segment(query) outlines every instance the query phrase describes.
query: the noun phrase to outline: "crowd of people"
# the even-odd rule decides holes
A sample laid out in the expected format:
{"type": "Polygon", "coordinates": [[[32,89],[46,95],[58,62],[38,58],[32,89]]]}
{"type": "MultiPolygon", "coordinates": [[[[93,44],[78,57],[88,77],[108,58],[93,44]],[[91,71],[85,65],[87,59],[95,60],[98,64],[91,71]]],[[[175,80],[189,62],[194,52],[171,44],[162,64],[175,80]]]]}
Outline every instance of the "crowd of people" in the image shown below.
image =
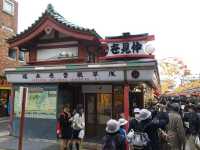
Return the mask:
{"type": "Polygon", "coordinates": [[[200,137],[200,103],[194,102],[188,98],[183,100],[172,97],[166,97],[160,99],[158,103],[147,108],[143,109],[138,108],[134,108],[132,117],[128,121],[123,118],[116,120],[112,119],[107,122],[106,134],[103,140],[103,150],[126,150],[130,149],[139,150],[199,150],[200,148],[199,135],[200,137]],[[127,128],[129,130],[124,130],[127,128]]]}
{"type": "MultiPolygon", "coordinates": [[[[146,108],[140,108],[134,107],[132,112],[132,116],[127,120],[122,116],[118,119],[111,119],[107,122],[105,131],[106,133],[102,140],[102,150],[167,150],[200,150],[200,103],[192,101],[191,99],[183,99],[171,97],[164,97],[160,98],[158,103],[154,105],[150,105],[146,108]]],[[[85,125],[84,110],[82,106],[78,106],[76,110],[71,111],[69,105],[65,105],[63,110],[59,117],[57,130],[57,134],[61,140],[61,144],[60,149],[63,150],[74,150],[72,149],[81,150],[80,145],[84,137],[85,125]]]]}

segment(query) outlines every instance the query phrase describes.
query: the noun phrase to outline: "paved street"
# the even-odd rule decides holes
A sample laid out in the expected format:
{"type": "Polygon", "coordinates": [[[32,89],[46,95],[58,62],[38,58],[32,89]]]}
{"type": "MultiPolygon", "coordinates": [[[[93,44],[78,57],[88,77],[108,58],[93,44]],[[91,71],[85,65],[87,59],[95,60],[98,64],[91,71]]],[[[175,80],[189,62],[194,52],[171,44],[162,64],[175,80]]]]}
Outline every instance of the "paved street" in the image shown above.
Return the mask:
{"type": "MultiPolygon", "coordinates": [[[[0,118],[0,150],[17,150],[17,147],[18,141],[16,137],[9,136],[8,127],[8,118],[0,118]]],[[[59,149],[57,142],[57,141],[44,140],[38,139],[25,139],[24,142],[24,150],[55,150],[59,149]]]]}
{"type": "MultiPolygon", "coordinates": [[[[16,137],[9,136],[8,123],[9,122],[8,118],[0,118],[0,150],[17,150],[18,141],[16,137]]],[[[26,150],[59,150],[59,148],[58,141],[54,140],[35,139],[34,139],[25,139],[23,142],[23,149],[26,150]]],[[[98,146],[93,144],[92,145],[85,142],[84,147],[90,147],[88,149],[92,150],[96,150],[98,146]],[[93,148],[94,147],[96,148],[93,148]]],[[[81,150],[85,150],[87,149],[85,148],[81,150]]]]}
{"type": "Polygon", "coordinates": [[[0,118],[0,137],[4,136],[9,134],[8,129],[9,131],[8,124],[9,121],[7,117],[3,117],[5,118],[0,118]]]}
{"type": "MultiPolygon", "coordinates": [[[[17,150],[18,141],[16,137],[9,136],[8,127],[8,118],[0,118],[0,150],[17,150]]],[[[57,141],[53,140],[35,139],[25,139],[23,145],[24,150],[59,150],[59,146],[57,141]]],[[[84,145],[84,149],[82,148],[81,150],[97,150],[102,149],[98,146],[100,145],[85,143],[84,145]],[[86,148],[87,147],[89,148],[86,148]]]]}

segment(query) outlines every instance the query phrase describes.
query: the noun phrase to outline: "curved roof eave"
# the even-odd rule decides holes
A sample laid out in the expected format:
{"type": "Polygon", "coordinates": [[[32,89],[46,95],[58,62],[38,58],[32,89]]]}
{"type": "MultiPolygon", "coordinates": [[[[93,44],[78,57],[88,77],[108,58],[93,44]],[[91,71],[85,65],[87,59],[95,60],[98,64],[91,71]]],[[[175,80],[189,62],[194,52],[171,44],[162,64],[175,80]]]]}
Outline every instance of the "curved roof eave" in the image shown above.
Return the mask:
{"type": "Polygon", "coordinates": [[[77,26],[69,22],[63,17],[53,9],[53,7],[50,3],[47,8],[41,17],[40,17],[27,29],[13,37],[9,39],[8,38],[8,43],[12,44],[11,45],[11,47],[17,46],[20,43],[24,43],[21,41],[25,41],[22,39],[27,38],[30,40],[30,35],[32,39],[31,33],[32,34],[37,35],[43,31],[44,29],[44,24],[47,25],[54,25],[54,30],[55,28],[58,30],[62,30],[63,33],[66,33],[75,37],[88,40],[101,39],[102,37],[93,29],[84,28],[79,26],[77,26]],[[50,24],[45,24],[45,22],[47,22],[50,24]],[[37,32],[37,34],[34,33],[37,32]],[[47,21],[49,20],[50,22],[47,21]],[[64,31],[66,32],[63,32],[64,31]],[[72,34],[69,34],[70,33],[72,34]]]}

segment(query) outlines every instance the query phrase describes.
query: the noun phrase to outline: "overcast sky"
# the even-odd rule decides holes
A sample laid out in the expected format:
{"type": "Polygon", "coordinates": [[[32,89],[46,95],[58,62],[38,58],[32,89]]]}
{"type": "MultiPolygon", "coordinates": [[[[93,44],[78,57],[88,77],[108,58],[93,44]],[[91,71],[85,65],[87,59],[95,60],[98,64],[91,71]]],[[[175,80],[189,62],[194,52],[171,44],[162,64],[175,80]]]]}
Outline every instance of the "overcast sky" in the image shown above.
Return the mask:
{"type": "Polygon", "coordinates": [[[161,59],[167,57],[180,57],[187,64],[189,69],[191,69],[193,73],[200,73],[199,61],[200,59],[200,11],[199,7],[200,5],[200,0],[18,0],[19,6],[19,19],[18,24],[19,32],[22,31],[32,24],[41,14],[46,8],[48,3],[53,4],[54,8],[58,12],[71,22],[78,25],[89,28],[94,28],[102,37],[114,35],[119,35],[124,32],[136,33],[149,33],[155,35],[156,58],[161,59]]]}

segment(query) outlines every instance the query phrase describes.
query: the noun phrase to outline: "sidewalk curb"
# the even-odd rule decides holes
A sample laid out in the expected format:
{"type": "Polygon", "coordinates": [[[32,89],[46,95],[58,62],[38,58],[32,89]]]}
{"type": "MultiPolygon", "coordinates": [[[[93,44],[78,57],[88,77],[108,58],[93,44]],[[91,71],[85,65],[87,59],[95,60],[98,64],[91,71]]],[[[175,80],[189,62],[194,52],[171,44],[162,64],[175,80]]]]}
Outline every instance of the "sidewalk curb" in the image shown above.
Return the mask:
{"type": "Polygon", "coordinates": [[[49,143],[54,144],[58,144],[59,143],[58,140],[54,140],[42,139],[26,138],[28,139],[26,139],[27,141],[40,142],[49,143]]]}
{"type": "MultiPolygon", "coordinates": [[[[0,120],[8,120],[9,122],[10,117],[0,117],[0,120]]],[[[0,148],[0,150],[1,150],[1,149],[0,148]]]]}

